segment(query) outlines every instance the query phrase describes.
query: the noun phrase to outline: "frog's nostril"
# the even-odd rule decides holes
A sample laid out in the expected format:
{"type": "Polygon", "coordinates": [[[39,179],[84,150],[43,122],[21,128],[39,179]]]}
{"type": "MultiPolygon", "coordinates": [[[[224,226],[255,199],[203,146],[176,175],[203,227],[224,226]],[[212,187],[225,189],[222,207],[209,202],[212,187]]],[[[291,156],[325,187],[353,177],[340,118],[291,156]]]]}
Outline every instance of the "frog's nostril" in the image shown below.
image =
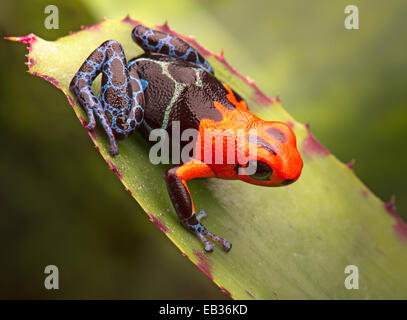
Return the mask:
{"type": "Polygon", "coordinates": [[[282,184],[283,185],[288,185],[296,181],[296,179],[287,179],[283,181],[282,184]]]}

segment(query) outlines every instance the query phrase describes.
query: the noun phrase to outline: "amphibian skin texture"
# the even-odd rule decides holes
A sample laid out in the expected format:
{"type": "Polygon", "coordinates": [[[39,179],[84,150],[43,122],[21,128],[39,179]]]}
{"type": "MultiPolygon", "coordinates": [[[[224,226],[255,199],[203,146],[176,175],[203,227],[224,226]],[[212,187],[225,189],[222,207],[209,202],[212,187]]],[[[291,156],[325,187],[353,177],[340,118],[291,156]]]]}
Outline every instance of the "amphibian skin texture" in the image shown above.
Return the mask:
{"type": "MultiPolygon", "coordinates": [[[[186,161],[167,170],[164,177],[171,200],[182,225],[196,235],[202,242],[206,251],[213,251],[213,246],[208,238],[220,243],[226,252],[231,249],[231,243],[207,230],[200,221],[207,213],[202,210],[197,216],[186,182],[191,179],[215,177],[225,179],[239,179],[246,182],[263,186],[283,186],[296,181],[300,176],[303,164],[301,157],[297,149],[295,135],[291,128],[283,122],[262,120],[249,111],[244,100],[226,84],[216,78],[212,67],[194,48],[175,36],[138,25],[132,31],[133,40],[146,52],[127,62],[121,44],[111,39],[103,43],[87,58],[71,81],[70,88],[88,115],[87,129],[94,130],[98,118],[110,140],[110,155],[115,156],[120,154],[116,140],[126,138],[137,130],[147,138],[151,130],[160,128],[166,130],[171,140],[172,128],[177,122],[181,133],[188,128],[197,130],[199,137],[203,137],[206,130],[222,130],[222,140],[226,132],[241,130],[248,134],[231,136],[237,148],[232,149],[234,161],[230,163],[230,150],[221,144],[213,144],[214,153],[222,152],[221,161],[204,161],[201,152],[196,152],[186,161]],[[247,145],[256,149],[255,156],[239,162],[238,151],[247,150],[247,145]],[[102,72],[102,85],[99,98],[91,90],[92,82],[102,72]],[[245,171],[253,164],[255,169],[250,175],[245,171]],[[250,134],[254,128],[256,135],[250,134]]],[[[204,138],[196,140],[195,150],[203,150],[204,138]]]]}

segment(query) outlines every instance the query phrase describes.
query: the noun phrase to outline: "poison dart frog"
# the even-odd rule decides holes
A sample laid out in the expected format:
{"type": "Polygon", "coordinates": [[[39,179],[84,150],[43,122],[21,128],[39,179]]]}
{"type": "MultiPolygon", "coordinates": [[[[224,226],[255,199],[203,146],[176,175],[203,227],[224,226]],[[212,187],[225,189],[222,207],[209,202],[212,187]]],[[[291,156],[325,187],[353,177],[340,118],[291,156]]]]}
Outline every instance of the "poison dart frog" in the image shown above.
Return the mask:
{"type": "MultiPolygon", "coordinates": [[[[256,156],[242,162],[236,161],[232,164],[226,160],[228,154],[223,154],[221,160],[214,163],[203,161],[201,152],[197,152],[187,160],[167,170],[164,175],[170,199],[182,225],[193,233],[202,241],[205,251],[210,252],[214,249],[209,238],[221,244],[226,252],[232,248],[230,242],[214,234],[202,225],[201,220],[207,213],[202,210],[197,214],[186,182],[191,179],[215,177],[225,179],[238,179],[253,184],[264,186],[283,186],[296,181],[299,177],[303,166],[302,159],[296,146],[296,137],[292,129],[283,122],[262,120],[248,110],[247,104],[231,87],[216,78],[212,67],[204,57],[195,49],[178,37],[138,24],[132,31],[132,39],[146,52],[127,62],[122,46],[119,42],[112,40],[106,41],[90,54],[73,78],[70,84],[70,89],[86,112],[88,117],[87,130],[94,130],[97,117],[109,139],[111,157],[120,154],[116,140],[125,139],[137,130],[146,138],[153,129],[161,128],[167,131],[171,140],[172,127],[176,121],[179,125],[181,132],[187,129],[195,129],[203,138],[205,130],[212,129],[222,130],[233,129],[240,129],[247,133],[251,129],[256,129],[256,135],[247,135],[234,138],[236,148],[232,149],[234,159],[239,150],[245,150],[249,144],[256,149],[256,156]],[[92,90],[92,83],[101,72],[102,78],[100,97],[96,96],[92,90]],[[248,175],[244,169],[254,163],[255,171],[248,175]]],[[[196,139],[195,151],[202,148],[204,139],[196,139]]],[[[213,149],[220,149],[216,144],[213,149]]]]}

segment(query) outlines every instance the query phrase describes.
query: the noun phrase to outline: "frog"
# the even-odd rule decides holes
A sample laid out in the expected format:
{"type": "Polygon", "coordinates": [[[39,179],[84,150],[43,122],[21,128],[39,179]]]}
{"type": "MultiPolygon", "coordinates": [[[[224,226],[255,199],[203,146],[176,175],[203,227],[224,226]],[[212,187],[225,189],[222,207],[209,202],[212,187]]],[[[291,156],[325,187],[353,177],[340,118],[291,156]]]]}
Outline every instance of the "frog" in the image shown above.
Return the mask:
{"type": "MultiPolygon", "coordinates": [[[[167,132],[171,141],[173,128],[177,124],[182,132],[189,129],[197,130],[199,137],[204,137],[205,130],[214,130],[223,131],[233,129],[256,133],[233,137],[236,148],[226,150],[224,145],[214,147],[215,151],[226,151],[219,161],[212,162],[204,160],[201,152],[194,152],[187,160],[183,160],[165,171],[164,178],[170,200],[182,226],[194,234],[201,242],[206,252],[213,252],[213,242],[220,244],[227,253],[232,247],[231,242],[213,233],[202,224],[201,220],[209,215],[204,210],[196,211],[187,182],[193,179],[204,178],[217,178],[231,180],[238,180],[255,185],[271,187],[285,186],[294,182],[300,177],[303,165],[302,159],[297,147],[296,136],[292,128],[284,122],[263,120],[250,111],[244,99],[227,84],[216,77],[213,67],[209,63],[195,48],[177,36],[138,24],[131,32],[133,41],[145,52],[127,61],[122,45],[117,40],[107,40],[94,50],[83,63],[70,83],[70,90],[89,118],[85,128],[91,131],[96,129],[96,118],[109,138],[110,148],[109,152],[112,157],[119,156],[118,141],[127,138],[137,131],[147,139],[153,130],[161,129],[167,132]],[[235,155],[240,150],[247,150],[247,145],[255,150],[254,156],[239,160],[235,155]],[[102,78],[99,97],[92,90],[92,84],[100,73],[102,78]],[[228,155],[237,161],[225,161],[228,155]]],[[[201,150],[204,139],[197,139],[195,150],[201,150]]]]}

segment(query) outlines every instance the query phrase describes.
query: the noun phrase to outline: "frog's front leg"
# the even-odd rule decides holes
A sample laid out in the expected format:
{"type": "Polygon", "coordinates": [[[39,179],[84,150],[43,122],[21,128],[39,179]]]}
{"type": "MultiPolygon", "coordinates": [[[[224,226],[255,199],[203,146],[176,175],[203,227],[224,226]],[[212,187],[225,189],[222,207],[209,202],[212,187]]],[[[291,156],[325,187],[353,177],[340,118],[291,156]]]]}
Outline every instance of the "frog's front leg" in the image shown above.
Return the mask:
{"type": "Polygon", "coordinates": [[[195,49],[188,44],[186,42],[175,36],[140,25],[138,25],[133,29],[132,34],[133,40],[147,52],[153,52],[162,54],[194,63],[200,68],[213,74],[214,72],[212,67],[204,57],[195,49]]]}
{"type": "Polygon", "coordinates": [[[89,121],[87,127],[89,130],[93,130],[96,124],[95,119],[96,114],[109,138],[110,142],[110,154],[113,156],[119,153],[116,139],[122,139],[133,133],[143,120],[144,112],[143,107],[144,103],[143,88],[137,72],[137,65],[133,63],[128,65],[121,45],[116,41],[110,40],[105,42],[90,54],[73,78],[70,84],[70,88],[87,113],[89,121]],[[98,99],[92,90],[92,84],[99,73],[102,73],[102,84],[100,97],[98,99]]]}
{"type": "Polygon", "coordinates": [[[212,245],[206,238],[206,236],[222,244],[225,251],[229,251],[231,248],[231,243],[228,241],[215,235],[208,230],[200,223],[200,219],[206,216],[206,212],[202,211],[198,216],[196,216],[194,207],[186,181],[196,178],[205,178],[214,177],[214,173],[210,167],[201,161],[195,160],[191,160],[190,162],[174,167],[166,171],[165,175],[165,179],[170,197],[181,223],[185,228],[193,232],[204,244],[206,252],[210,252],[214,249],[212,245]]]}

